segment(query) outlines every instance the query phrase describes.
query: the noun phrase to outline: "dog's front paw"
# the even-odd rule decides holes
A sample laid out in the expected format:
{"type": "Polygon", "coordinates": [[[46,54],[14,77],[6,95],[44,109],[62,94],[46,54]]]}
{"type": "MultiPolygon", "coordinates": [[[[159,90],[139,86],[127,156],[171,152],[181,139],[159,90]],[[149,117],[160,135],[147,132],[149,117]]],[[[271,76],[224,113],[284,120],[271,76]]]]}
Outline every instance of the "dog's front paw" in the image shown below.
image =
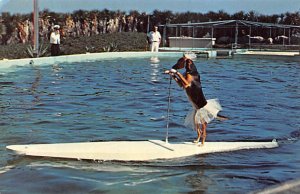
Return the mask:
{"type": "Polygon", "coordinates": [[[177,70],[173,69],[169,70],[167,70],[163,73],[168,74],[170,75],[173,76],[177,73],[177,70]]]}
{"type": "Polygon", "coordinates": [[[167,70],[163,73],[168,74],[171,72],[168,70],[167,70]]]}
{"type": "Polygon", "coordinates": [[[177,70],[175,69],[171,69],[170,72],[175,74],[176,72],[177,74],[177,70]]]}

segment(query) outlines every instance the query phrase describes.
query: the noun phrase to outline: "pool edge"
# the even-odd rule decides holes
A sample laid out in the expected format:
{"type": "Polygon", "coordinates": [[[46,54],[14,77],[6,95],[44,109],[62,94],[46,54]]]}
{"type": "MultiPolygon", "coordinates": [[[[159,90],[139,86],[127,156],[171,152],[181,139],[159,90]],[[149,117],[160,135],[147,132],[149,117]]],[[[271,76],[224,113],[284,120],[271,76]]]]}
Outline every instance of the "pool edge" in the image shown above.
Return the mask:
{"type": "Polygon", "coordinates": [[[13,66],[23,66],[31,64],[38,64],[49,65],[49,64],[77,62],[85,61],[94,60],[121,58],[128,58],[149,57],[180,57],[182,56],[184,52],[159,52],[155,53],[151,52],[107,52],[103,53],[88,53],[84,54],[66,55],[51,57],[30,58],[16,59],[8,59],[0,60],[0,71],[3,69],[9,68],[13,66]]]}

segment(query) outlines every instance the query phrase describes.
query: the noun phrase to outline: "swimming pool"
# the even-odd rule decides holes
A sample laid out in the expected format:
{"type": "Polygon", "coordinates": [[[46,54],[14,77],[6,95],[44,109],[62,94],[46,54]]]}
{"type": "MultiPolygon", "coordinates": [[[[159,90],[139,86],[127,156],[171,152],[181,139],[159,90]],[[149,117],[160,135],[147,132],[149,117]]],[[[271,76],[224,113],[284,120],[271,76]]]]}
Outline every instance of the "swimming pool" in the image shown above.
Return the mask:
{"type": "MultiPolygon", "coordinates": [[[[14,71],[0,74],[1,115],[0,122],[1,135],[0,140],[0,172],[0,193],[7,193],[105,193],[149,193],[154,191],[158,193],[183,193],[194,192],[217,193],[233,193],[248,192],[293,179],[300,178],[299,132],[299,63],[288,60],[267,60],[254,58],[195,60],[196,65],[201,75],[204,92],[207,98],[219,98],[224,109],[223,114],[231,118],[225,122],[215,121],[209,125],[207,141],[242,141],[279,139],[280,148],[268,150],[254,150],[211,154],[173,160],[140,163],[134,162],[75,161],[56,159],[36,158],[17,156],[5,149],[5,145],[16,144],[74,142],[87,141],[164,139],[165,134],[169,78],[161,73],[177,61],[177,58],[160,57],[160,63],[151,63],[149,58],[100,60],[88,62],[61,63],[41,66],[37,64],[20,67],[15,67],[14,71]]],[[[191,107],[181,89],[173,81],[171,92],[171,105],[169,141],[192,141],[196,136],[195,132],[183,126],[184,117],[191,107]]]]}

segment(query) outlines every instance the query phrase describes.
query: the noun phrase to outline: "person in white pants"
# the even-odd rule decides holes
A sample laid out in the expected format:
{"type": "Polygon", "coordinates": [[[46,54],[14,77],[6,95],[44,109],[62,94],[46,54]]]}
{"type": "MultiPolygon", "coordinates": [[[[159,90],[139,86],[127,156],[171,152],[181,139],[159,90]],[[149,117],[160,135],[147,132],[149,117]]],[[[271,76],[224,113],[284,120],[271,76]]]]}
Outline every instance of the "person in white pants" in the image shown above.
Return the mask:
{"type": "Polygon", "coordinates": [[[151,52],[158,52],[159,47],[161,40],[161,35],[159,31],[158,32],[158,27],[156,26],[154,26],[154,30],[148,33],[148,39],[150,44],[150,48],[151,52]]]}
{"type": "Polygon", "coordinates": [[[51,56],[58,56],[60,53],[60,30],[59,32],[60,26],[58,25],[54,25],[54,30],[51,34],[50,36],[51,52],[51,56]]]}

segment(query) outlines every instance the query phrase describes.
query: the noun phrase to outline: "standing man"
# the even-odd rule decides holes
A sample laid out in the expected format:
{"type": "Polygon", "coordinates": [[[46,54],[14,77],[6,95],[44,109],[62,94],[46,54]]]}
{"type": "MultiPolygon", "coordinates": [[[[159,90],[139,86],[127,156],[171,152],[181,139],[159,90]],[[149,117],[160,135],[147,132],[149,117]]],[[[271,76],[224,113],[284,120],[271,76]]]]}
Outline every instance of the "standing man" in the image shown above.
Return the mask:
{"type": "Polygon", "coordinates": [[[154,26],[154,31],[149,32],[147,36],[150,44],[150,48],[151,52],[158,52],[159,47],[161,40],[161,35],[159,31],[158,32],[158,27],[156,26],[154,26]]]}
{"type": "Polygon", "coordinates": [[[54,31],[51,33],[50,37],[51,51],[51,56],[58,56],[60,53],[60,46],[59,48],[60,42],[60,30],[59,32],[60,26],[58,25],[54,25],[54,31]]]}

